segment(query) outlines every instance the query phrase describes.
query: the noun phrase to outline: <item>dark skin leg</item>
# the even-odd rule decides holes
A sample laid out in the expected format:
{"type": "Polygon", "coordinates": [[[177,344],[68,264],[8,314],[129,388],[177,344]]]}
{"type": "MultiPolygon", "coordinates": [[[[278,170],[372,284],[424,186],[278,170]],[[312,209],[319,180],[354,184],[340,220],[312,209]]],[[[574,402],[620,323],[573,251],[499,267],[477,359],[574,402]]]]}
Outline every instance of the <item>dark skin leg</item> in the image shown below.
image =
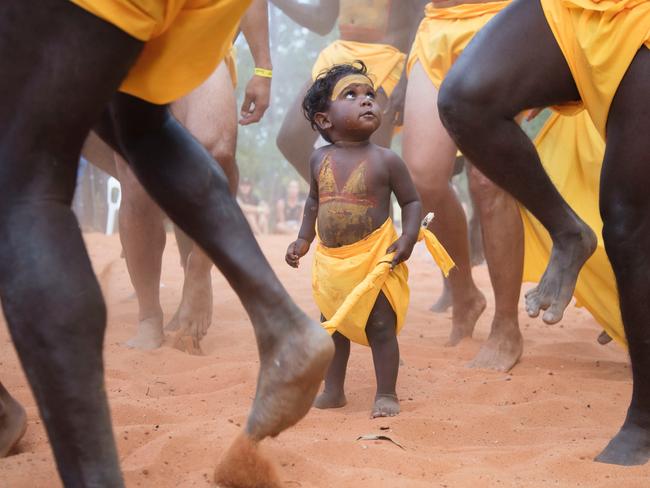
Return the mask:
{"type": "Polygon", "coordinates": [[[314,407],[321,409],[334,408],[339,408],[345,406],[347,402],[344,391],[344,385],[348,360],[350,353],[350,340],[338,332],[335,332],[332,336],[335,347],[335,353],[325,378],[325,384],[323,392],[317,397],[314,403],[314,407]]]}
{"type": "Polygon", "coordinates": [[[9,393],[0,382],[0,458],[7,456],[13,449],[22,437],[26,429],[26,414],[24,409],[9,393]]]}
{"type": "MultiPolygon", "coordinates": [[[[538,3],[516,0],[482,31],[454,67],[441,103],[447,124],[462,148],[482,171],[522,202],[547,228],[555,242],[547,276],[560,279],[553,287],[562,291],[550,307],[559,312],[567,299],[563,292],[592,249],[593,237],[558,194],[542,168],[532,145],[510,119],[523,109],[577,100],[578,95],[564,59],[551,33],[538,3]],[[557,273],[558,263],[567,273],[557,273]],[[480,73],[481,84],[477,83],[475,73],[480,73]],[[524,42],[532,37],[535,43],[524,42]]],[[[650,109],[646,82],[650,74],[650,54],[643,46],[624,77],[611,106],[608,122],[608,141],[601,183],[600,206],[605,224],[603,235],[617,280],[622,315],[629,346],[633,377],[633,395],[623,427],[596,460],[604,462],[628,465],[645,463],[650,456],[650,333],[647,327],[647,319],[650,309],[647,299],[650,289],[646,259],[650,238],[648,233],[647,188],[650,181],[646,158],[650,150],[647,139],[638,136],[648,130],[650,109]]]]}
{"type": "Polygon", "coordinates": [[[228,182],[223,171],[204,148],[172,117],[167,107],[153,105],[128,95],[117,94],[110,106],[111,131],[104,125],[99,132],[124,155],[143,186],[166,214],[211,257],[239,296],[251,320],[256,335],[261,363],[257,392],[246,428],[247,433],[254,441],[275,435],[294,424],[308,412],[333,354],[333,343],[321,327],[309,319],[292,301],[274,274],[256,242],[243,214],[229,191],[228,182]]]}
{"type": "Polygon", "coordinates": [[[604,224],[603,235],[608,256],[615,272],[619,293],[621,310],[632,367],[633,384],[632,397],[626,419],[620,431],[596,459],[601,462],[625,465],[645,464],[650,458],[650,331],[648,327],[650,283],[647,260],[650,243],[650,218],[648,211],[650,200],[647,189],[650,182],[650,168],[648,164],[650,145],[646,137],[641,137],[650,125],[650,102],[647,81],[650,76],[650,51],[643,46],[635,57],[619,87],[610,109],[607,128],[607,144],[601,178],[600,206],[604,224]]]}
{"type": "Polygon", "coordinates": [[[18,0],[6,0],[0,8],[0,63],[3,76],[0,80],[0,124],[4,137],[0,141],[0,150],[3,154],[1,170],[0,231],[5,238],[0,243],[0,294],[8,326],[46,427],[63,483],[70,487],[102,486],[123,487],[111,425],[103,378],[102,346],[105,323],[105,307],[74,215],[70,209],[75,184],[77,163],[84,139],[141,50],[142,44],[68,2],[42,0],[37,8],[18,0]]]}
{"type": "Polygon", "coordinates": [[[399,348],[396,333],[396,316],[389,302],[381,291],[370,314],[366,328],[366,333],[372,352],[377,384],[377,390],[371,416],[373,418],[394,416],[398,414],[400,410],[399,402],[396,392],[396,385],[399,367],[399,348]]]}
{"type": "Polygon", "coordinates": [[[571,299],[580,268],[595,249],[596,239],[592,230],[580,219],[559,194],[545,172],[533,144],[513,119],[524,109],[578,100],[579,96],[568,67],[546,21],[539,2],[516,0],[478,33],[452,68],[441,88],[438,104],[442,120],[461,150],[484,174],[524,204],[549,231],[554,245],[549,264],[539,286],[526,295],[526,307],[529,315],[535,317],[544,309],[543,319],[548,323],[558,323],[571,299]]]}

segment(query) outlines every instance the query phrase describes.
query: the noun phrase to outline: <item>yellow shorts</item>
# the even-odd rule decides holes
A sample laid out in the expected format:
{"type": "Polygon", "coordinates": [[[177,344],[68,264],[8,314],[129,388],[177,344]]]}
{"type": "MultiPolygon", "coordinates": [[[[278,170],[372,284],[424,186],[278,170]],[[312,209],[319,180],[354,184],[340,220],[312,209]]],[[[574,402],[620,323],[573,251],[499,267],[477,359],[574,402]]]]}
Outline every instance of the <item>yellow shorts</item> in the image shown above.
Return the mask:
{"type": "Polygon", "coordinates": [[[505,1],[471,4],[463,4],[447,8],[436,8],[430,3],[426,6],[425,17],[421,22],[414,40],[407,64],[408,74],[418,60],[437,89],[439,88],[451,67],[478,31],[493,17],[511,2],[505,1]]]}
{"type": "Polygon", "coordinates": [[[402,75],[406,55],[391,45],[338,40],[326,47],[320,54],[312,70],[312,79],[316,79],[318,74],[336,64],[350,63],[356,60],[361,60],[366,64],[369,74],[375,85],[376,89],[382,88],[389,98],[402,75]]]}
{"type": "Polygon", "coordinates": [[[540,0],[547,21],[568,64],[581,97],[581,103],[554,107],[562,113],[569,114],[586,108],[601,136],[605,137],[607,119],[612,100],[624,75],[637,52],[644,45],[650,49],[650,0],[540,0]]]}
{"type": "Polygon", "coordinates": [[[69,0],[94,15],[112,24],[133,37],[146,43],[143,50],[119,90],[155,104],[166,104],[180,98],[198,86],[213,73],[218,64],[227,54],[241,17],[250,3],[250,0],[69,0]]]}

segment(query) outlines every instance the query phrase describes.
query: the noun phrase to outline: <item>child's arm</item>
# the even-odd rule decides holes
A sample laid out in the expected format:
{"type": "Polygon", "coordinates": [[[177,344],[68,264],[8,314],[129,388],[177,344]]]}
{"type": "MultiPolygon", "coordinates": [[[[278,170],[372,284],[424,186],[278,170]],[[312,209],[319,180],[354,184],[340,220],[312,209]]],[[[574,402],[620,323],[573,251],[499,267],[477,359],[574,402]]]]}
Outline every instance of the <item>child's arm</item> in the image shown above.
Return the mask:
{"type": "Polygon", "coordinates": [[[387,252],[396,252],[392,262],[392,267],[409,258],[418,237],[422,210],[422,206],[417,191],[404,162],[396,154],[391,152],[388,161],[391,189],[395,195],[402,211],[402,234],[399,239],[392,244],[387,250],[387,252]]]}
{"type": "Polygon", "coordinates": [[[315,226],[318,213],[319,204],[318,183],[316,178],[318,166],[320,159],[318,155],[321,151],[316,151],[312,156],[310,163],[310,189],[309,194],[305,202],[303,217],[297,239],[289,245],[285,258],[286,262],[292,267],[297,268],[299,264],[299,259],[307,253],[311,243],[314,239],[316,234],[315,226]]]}

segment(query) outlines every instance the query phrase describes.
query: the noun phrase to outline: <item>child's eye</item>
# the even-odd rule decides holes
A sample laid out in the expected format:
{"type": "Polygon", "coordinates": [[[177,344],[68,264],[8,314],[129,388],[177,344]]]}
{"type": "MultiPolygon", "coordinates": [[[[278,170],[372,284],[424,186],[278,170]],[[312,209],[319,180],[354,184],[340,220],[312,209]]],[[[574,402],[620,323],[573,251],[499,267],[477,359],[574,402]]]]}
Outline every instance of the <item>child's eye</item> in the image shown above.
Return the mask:
{"type": "Polygon", "coordinates": [[[352,90],[350,90],[346,92],[345,91],[344,98],[348,99],[352,99],[356,97],[356,93],[352,90]]]}
{"type": "Polygon", "coordinates": [[[367,98],[375,99],[376,95],[374,91],[368,91],[366,95],[367,98]]]}

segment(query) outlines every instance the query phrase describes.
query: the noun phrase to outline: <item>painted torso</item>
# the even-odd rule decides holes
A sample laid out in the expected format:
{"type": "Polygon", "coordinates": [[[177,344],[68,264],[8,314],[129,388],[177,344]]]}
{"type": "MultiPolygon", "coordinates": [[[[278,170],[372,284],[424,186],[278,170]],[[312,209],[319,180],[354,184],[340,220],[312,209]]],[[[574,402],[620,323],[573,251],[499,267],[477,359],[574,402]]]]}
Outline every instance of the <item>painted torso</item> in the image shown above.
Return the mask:
{"type": "Polygon", "coordinates": [[[383,224],[387,217],[390,201],[389,175],[377,149],[371,148],[364,150],[350,150],[343,148],[333,148],[324,152],[318,174],[318,193],[319,197],[318,228],[321,240],[327,247],[338,247],[359,241],[383,224]]]}

